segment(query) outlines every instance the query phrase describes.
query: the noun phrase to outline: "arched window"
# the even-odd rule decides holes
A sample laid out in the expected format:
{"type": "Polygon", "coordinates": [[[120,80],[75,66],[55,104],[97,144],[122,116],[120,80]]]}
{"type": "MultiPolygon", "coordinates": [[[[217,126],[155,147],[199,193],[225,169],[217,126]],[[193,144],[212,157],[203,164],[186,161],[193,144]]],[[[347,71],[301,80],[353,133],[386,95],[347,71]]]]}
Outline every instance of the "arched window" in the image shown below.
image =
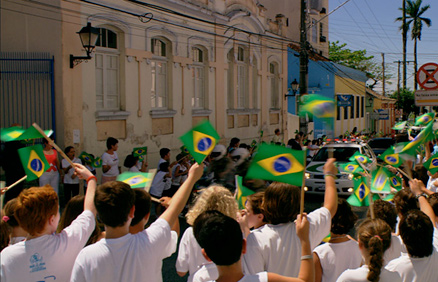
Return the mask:
{"type": "Polygon", "coordinates": [[[279,109],[280,108],[279,101],[279,77],[278,64],[273,62],[269,64],[269,72],[270,84],[271,104],[271,108],[275,109],[279,109]]]}
{"type": "Polygon", "coordinates": [[[248,108],[249,104],[248,93],[248,62],[249,60],[248,51],[244,49],[244,47],[239,46],[237,54],[237,81],[236,85],[237,87],[237,108],[248,108]]]}
{"type": "Polygon", "coordinates": [[[152,80],[151,89],[151,108],[160,108],[164,109],[169,107],[169,91],[168,87],[169,71],[169,62],[170,44],[161,39],[155,38],[151,38],[151,50],[153,54],[153,58],[151,61],[151,82],[152,80]]]}
{"type": "Polygon", "coordinates": [[[202,49],[194,46],[192,50],[193,58],[192,74],[193,80],[193,88],[192,107],[195,109],[202,109],[206,108],[206,92],[207,82],[206,61],[206,57],[207,59],[206,52],[202,49]]]}
{"type": "Polygon", "coordinates": [[[119,62],[120,53],[117,33],[111,30],[104,28],[99,28],[100,35],[96,45],[95,63],[96,85],[96,106],[97,110],[120,110],[120,67],[119,62]]]}

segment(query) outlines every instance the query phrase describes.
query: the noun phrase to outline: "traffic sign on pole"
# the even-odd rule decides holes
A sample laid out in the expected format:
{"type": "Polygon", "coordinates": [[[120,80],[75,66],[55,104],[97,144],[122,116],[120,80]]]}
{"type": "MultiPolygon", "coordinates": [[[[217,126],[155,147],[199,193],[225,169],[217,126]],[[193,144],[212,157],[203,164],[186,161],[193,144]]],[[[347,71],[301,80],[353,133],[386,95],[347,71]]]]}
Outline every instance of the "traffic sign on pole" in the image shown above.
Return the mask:
{"type": "Polygon", "coordinates": [[[426,63],[419,68],[417,72],[417,81],[421,88],[425,89],[426,90],[431,90],[438,89],[438,64],[434,63],[426,63]]]}

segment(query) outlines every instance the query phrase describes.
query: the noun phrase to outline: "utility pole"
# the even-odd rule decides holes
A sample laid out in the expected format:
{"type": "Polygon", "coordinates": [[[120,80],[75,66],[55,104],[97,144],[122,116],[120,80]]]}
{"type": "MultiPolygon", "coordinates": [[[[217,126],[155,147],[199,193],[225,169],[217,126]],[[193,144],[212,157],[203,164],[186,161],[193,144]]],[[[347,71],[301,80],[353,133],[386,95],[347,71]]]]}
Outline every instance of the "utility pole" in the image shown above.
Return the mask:
{"type": "Polygon", "coordinates": [[[385,79],[385,54],[383,53],[381,53],[382,57],[382,78],[383,86],[382,93],[383,91],[383,95],[384,97],[386,93],[385,88],[385,82],[386,84],[385,79]]]}
{"type": "Polygon", "coordinates": [[[399,59],[398,61],[394,61],[393,63],[397,63],[398,65],[398,72],[397,87],[397,100],[399,100],[400,96],[400,66],[401,62],[399,59]]]}
{"type": "Polygon", "coordinates": [[[402,0],[402,8],[403,12],[402,21],[402,27],[403,47],[403,89],[406,89],[407,68],[406,63],[406,54],[407,36],[406,17],[406,0],[402,0]]]}
{"type": "MultiPolygon", "coordinates": [[[[306,29],[307,4],[306,0],[301,0],[300,26],[300,77],[299,81],[300,91],[299,101],[302,97],[302,96],[308,92],[308,54],[307,49],[308,45],[307,40],[307,27],[306,29]]],[[[308,129],[307,125],[306,116],[300,116],[300,131],[304,132],[304,134],[307,134],[307,129],[308,129]]],[[[297,104],[300,106],[300,100],[297,104]]]]}

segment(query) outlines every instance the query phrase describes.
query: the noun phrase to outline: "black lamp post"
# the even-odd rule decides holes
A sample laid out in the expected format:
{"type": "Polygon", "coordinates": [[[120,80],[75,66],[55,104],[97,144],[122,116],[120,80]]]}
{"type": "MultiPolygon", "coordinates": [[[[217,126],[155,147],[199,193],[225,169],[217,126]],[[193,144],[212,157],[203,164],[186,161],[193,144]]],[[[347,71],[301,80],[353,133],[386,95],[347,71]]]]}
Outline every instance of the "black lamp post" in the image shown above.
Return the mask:
{"type": "Polygon", "coordinates": [[[293,94],[285,94],[285,98],[287,97],[291,97],[296,96],[297,90],[298,92],[299,84],[296,80],[295,78],[294,80],[291,84],[291,88],[290,88],[293,94]]]}
{"type": "Polygon", "coordinates": [[[96,43],[99,37],[99,29],[97,28],[92,27],[90,22],[88,22],[86,26],[81,29],[78,33],[80,37],[82,45],[85,50],[87,54],[87,56],[76,56],[70,55],[70,68],[72,68],[77,65],[84,61],[86,61],[92,58],[90,54],[92,52],[96,45],[96,43]]]}

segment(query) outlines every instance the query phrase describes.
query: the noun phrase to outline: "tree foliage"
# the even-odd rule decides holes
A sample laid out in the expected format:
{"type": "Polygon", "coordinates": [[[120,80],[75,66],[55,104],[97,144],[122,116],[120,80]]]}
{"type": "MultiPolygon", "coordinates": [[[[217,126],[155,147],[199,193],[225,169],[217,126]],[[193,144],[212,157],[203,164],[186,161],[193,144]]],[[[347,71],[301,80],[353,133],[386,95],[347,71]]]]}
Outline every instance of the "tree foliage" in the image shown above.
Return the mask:
{"type": "Polygon", "coordinates": [[[397,99],[396,106],[398,108],[403,110],[403,114],[404,118],[403,120],[406,120],[409,113],[413,112],[417,115],[419,114],[420,110],[420,108],[415,105],[415,96],[414,92],[409,89],[400,89],[400,92],[395,91],[390,97],[390,98],[397,99]]]}
{"type": "MultiPolygon", "coordinates": [[[[359,50],[353,51],[347,47],[346,49],[347,44],[345,43],[340,44],[338,40],[336,42],[330,42],[329,47],[329,57],[333,62],[338,63],[351,68],[359,70],[366,73],[367,77],[373,81],[372,83],[368,85],[371,89],[380,81],[383,81],[383,73],[382,66],[374,61],[374,56],[367,56],[367,50],[359,50]]],[[[386,84],[390,84],[392,83],[388,80],[393,77],[390,73],[385,73],[386,84]]]]}

